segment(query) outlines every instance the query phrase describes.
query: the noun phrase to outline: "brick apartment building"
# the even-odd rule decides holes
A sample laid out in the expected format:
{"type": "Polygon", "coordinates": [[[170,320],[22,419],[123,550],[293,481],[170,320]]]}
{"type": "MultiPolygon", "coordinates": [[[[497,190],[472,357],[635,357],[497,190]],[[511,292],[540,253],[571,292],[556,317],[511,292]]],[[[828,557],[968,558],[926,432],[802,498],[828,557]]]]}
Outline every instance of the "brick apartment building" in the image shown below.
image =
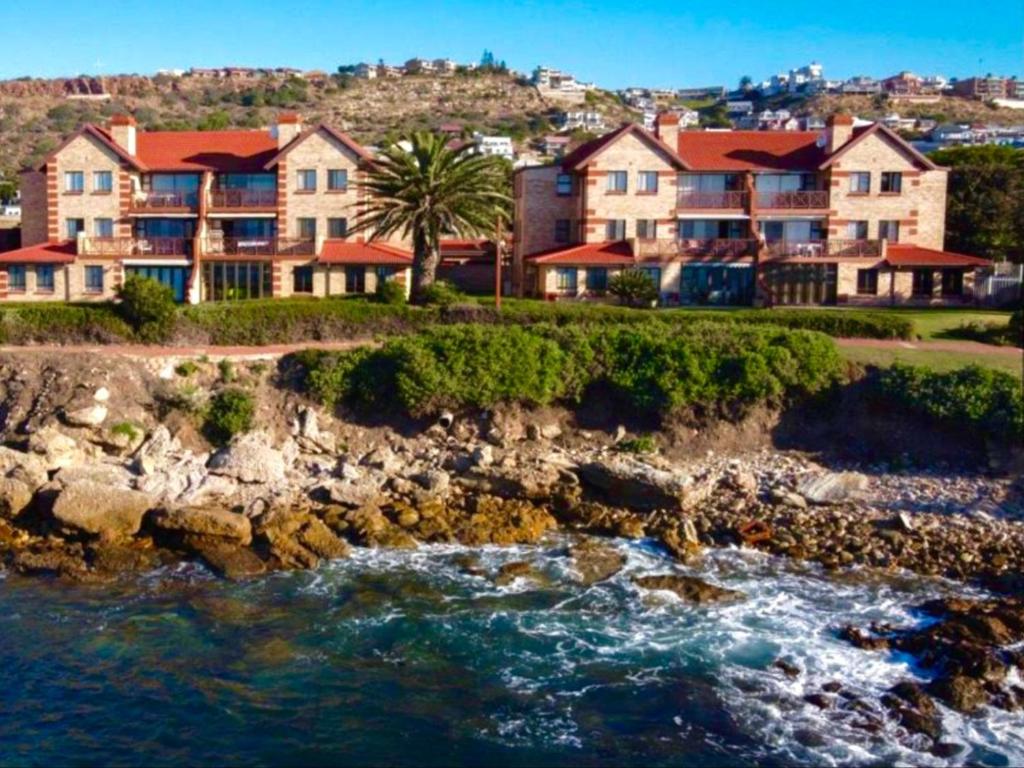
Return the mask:
{"type": "Polygon", "coordinates": [[[358,183],[371,159],[367,151],[349,137],[323,124],[305,128],[300,115],[284,114],[266,131],[152,132],[138,130],[132,117],[115,116],[107,127],[85,125],[48,156],[41,165],[22,175],[23,221],[22,248],[0,254],[0,300],[108,300],[129,273],[151,276],[172,287],[178,301],[213,300],[373,292],[380,279],[397,279],[408,286],[412,255],[401,243],[371,242],[347,232],[364,201],[358,183]]]}
{"type": "Polygon", "coordinates": [[[631,124],[584,144],[553,165],[519,169],[515,176],[515,204],[513,282],[517,293],[551,298],[603,296],[611,276],[622,269],[640,269],[650,276],[665,303],[749,304],[757,300],[778,304],[903,304],[956,303],[970,300],[975,271],[988,261],[943,251],[947,173],[880,123],[856,127],[848,116],[833,116],[824,132],[680,131],[676,117],[660,114],[653,134],[631,124]]]}
{"type": "Polygon", "coordinates": [[[986,76],[968,78],[956,81],[953,85],[953,91],[958,96],[986,101],[997,99],[1018,98],[1018,84],[1016,80],[1002,77],[986,76]]]}

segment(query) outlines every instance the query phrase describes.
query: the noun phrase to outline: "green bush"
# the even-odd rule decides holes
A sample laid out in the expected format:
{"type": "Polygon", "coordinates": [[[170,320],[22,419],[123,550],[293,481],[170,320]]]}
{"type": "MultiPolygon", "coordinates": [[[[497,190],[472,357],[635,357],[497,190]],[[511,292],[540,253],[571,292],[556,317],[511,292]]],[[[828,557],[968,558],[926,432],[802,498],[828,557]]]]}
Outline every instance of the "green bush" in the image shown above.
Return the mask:
{"type": "Polygon", "coordinates": [[[151,278],[130,274],[117,291],[119,302],[117,309],[119,313],[141,339],[148,341],[159,341],[165,339],[170,333],[173,327],[176,311],[176,306],[172,289],[151,278]]]}
{"type": "Polygon", "coordinates": [[[898,364],[880,372],[876,383],[877,392],[885,401],[953,427],[980,431],[986,435],[1003,438],[1019,442],[1024,440],[1024,396],[1020,379],[1010,374],[976,366],[969,366],[947,372],[936,372],[927,368],[898,364]]]}
{"type": "Polygon", "coordinates": [[[398,306],[406,304],[406,296],[404,286],[393,280],[381,280],[378,284],[375,293],[376,300],[380,303],[391,306],[398,306]]]}
{"type": "Polygon", "coordinates": [[[648,454],[656,452],[657,448],[656,442],[652,436],[648,435],[642,435],[635,438],[626,439],[616,444],[615,449],[621,452],[640,454],[648,454]]]}
{"type": "Polygon", "coordinates": [[[819,334],[768,327],[703,324],[670,333],[657,321],[643,325],[607,326],[598,328],[539,326],[530,328],[469,325],[435,328],[413,336],[395,338],[378,348],[344,353],[306,352],[296,358],[305,370],[308,391],[328,405],[346,401],[371,413],[397,409],[416,417],[448,408],[486,408],[506,401],[542,406],[557,401],[578,402],[590,385],[603,384],[637,411],[659,415],[689,406],[739,406],[821,391],[839,380],[842,362],[830,339],[819,334]]]}
{"type": "Polygon", "coordinates": [[[621,303],[629,307],[651,307],[657,300],[659,296],[659,291],[653,280],[645,273],[639,270],[629,269],[618,273],[611,278],[608,283],[608,292],[619,299],[621,303]]]}
{"type": "Polygon", "coordinates": [[[130,340],[133,335],[132,328],[126,323],[109,303],[93,304],[67,304],[46,302],[30,304],[11,304],[0,308],[0,342],[11,344],[54,343],[116,343],[130,340]]]}
{"type": "Polygon", "coordinates": [[[199,365],[194,361],[190,360],[186,360],[175,367],[175,374],[181,377],[186,378],[196,373],[199,369],[199,365]]]}
{"type": "Polygon", "coordinates": [[[1024,310],[1018,309],[1011,314],[1008,324],[1008,332],[1011,345],[1020,347],[1024,347],[1024,310]]]}
{"type": "Polygon", "coordinates": [[[448,307],[455,304],[466,302],[467,297],[452,284],[443,280],[437,280],[423,291],[423,304],[444,307],[448,307]]]}
{"type": "Polygon", "coordinates": [[[227,443],[233,436],[251,430],[254,414],[254,403],[250,394],[240,389],[228,389],[220,392],[212,398],[205,414],[204,433],[215,444],[227,443]]]}

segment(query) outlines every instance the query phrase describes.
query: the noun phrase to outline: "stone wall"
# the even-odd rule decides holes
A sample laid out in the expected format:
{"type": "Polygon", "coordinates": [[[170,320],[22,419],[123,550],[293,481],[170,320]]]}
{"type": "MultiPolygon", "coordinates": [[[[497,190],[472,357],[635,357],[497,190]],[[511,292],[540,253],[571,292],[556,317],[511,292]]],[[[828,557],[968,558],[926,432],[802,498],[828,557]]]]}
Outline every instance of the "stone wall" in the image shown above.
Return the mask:
{"type": "MultiPolygon", "coordinates": [[[[95,220],[101,218],[112,219],[115,235],[119,230],[119,224],[122,218],[121,201],[121,161],[115,153],[90,136],[80,135],[63,148],[54,160],[57,187],[56,202],[56,239],[63,240],[67,237],[67,219],[84,218],[85,232],[89,237],[95,235],[95,220]],[[65,174],[69,171],[83,171],[84,188],[81,193],[68,192],[65,187],[65,174]],[[99,192],[94,189],[94,175],[95,171],[110,171],[112,178],[112,188],[110,192],[99,192]]],[[[50,238],[54,236],[51,226],[50,238]]]]}
{"type": "Polygon", "coordinates": [[[286,212],[284,220],[278,220],[278,235],[287,238],[296,238],[300,237],[298,218],[315,218],[318,239],[326,239],[329,233],[328,218],[346,218],[350,227],[354,223],[358,210],[359,193],[357,189],[358,156],[350,149],[322,131],[311,135],[294,147],[287,155],[286,174],[279,174],[279,185],[284,181],[284,187],[279,187],[279,195],[284,191],[286,195],[286,212]],[[328,170],[345,170],[348,174],[348,185],[346,191],[332,191],[328,189],[328,170]],[[298,190],[298,175],[301,170],[316,170],[316,191],[298,190]]]}

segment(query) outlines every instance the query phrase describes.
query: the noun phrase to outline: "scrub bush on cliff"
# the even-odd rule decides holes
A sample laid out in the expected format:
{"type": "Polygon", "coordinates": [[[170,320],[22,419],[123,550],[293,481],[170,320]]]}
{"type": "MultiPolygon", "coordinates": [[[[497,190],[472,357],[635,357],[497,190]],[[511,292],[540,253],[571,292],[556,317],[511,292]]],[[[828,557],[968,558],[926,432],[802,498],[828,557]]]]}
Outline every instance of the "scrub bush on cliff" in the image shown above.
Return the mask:
{"type": "Polygon", "coordinates": [[[117,308],[118,312],[133,329],[138,337],[145,341],[160,341],[169,336],[174,324],[176,309],[172,289],[153,279],[131,274],[117,290],[118,303],[117,308]]]}

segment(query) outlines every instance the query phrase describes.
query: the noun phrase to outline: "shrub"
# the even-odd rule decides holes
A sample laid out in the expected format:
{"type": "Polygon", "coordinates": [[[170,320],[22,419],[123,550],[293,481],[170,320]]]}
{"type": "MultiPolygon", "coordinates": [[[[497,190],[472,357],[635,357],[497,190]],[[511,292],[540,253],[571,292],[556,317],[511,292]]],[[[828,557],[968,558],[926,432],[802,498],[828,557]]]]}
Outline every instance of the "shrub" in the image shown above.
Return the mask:
{"type": "Polygon", "coordinates": [[[131,274],[116,291],[120,302],[117,306],[119,313],[141,339],[149,341],[158,341],[168,337],[173,326],[176,310],[172,289],[151,278],[131,274]]]}
{"type": "Polygon", "coordinates": [[[93,304],[61,304],[48,302],[28,305],[7,305],[0,309],[0,340],[8,344],[51,343],[75,343],[90,342],[115,343],[132,339],[133,331],[109,303],[93,304]]]}
{"type": "Polygon", "coordinates": [[[1008,329],[1010,342],[1013,346],[1024,347],[1024,310],[1018,309],[1011,314],[1008,324],[1008,329]]]}
{"type": "Polygon", "coordinates": [[[649,435],[642,435],[637,437],[623,440],[614,447],[621,452],[641,454],[648,454],[653,453],[658,449],[654,438],[649,435]]]}
{"type": "Polygon", "coordinates": [[[466,302],[467,297],[452,284],[443,280],[438,280],[426,288],[422,293],[423,304],[443,307],[447,307],[466,302]]]}
{"type": "Polygon", "coordinates": [[[406,303],[406,298],[405,289],[403,285],[394,280],[383,280],[379,282],[375,292],[375,298],[380,303],[393,306],[402,305],[406,303]]]}
{"type": "Polygon", "coordinates": [[[133,442],[141,436],[142,432],[141,428],[129,421],[122,421],[112,426],[110,431],[112,435],[125,436],[129,441],[133,442]]]}
{"type": "Polygon", "coordinates": [[[174,368],[176,374],[181,377],[186,378],[196,373],[199,369],[199,365],[194,361],[187,359],[174,368]]]}
{"type": "Polygon", "coordinates": [[[218,368],[220,379],[223,383],[231,383],[237,379],[234,365],[230,359],[222,358],[218,363],[218,368]]]}
{"type": "Polygon", "coordinates": [[[631,307],[650,307],[657,301],[659,294],[658,288],[647,274],[639,270],[628,269],[620,272],[612,277],[608,282],[608,292],[617,297],[622,304],[631,307]]]}
{"type": "Polygon", "coordinates": [[[240,389],[228,389],[220,392],[213,397],[205,414],[204,433],[215,444],[227,443],[234,435],[251,430],[255,410],[253,400],[250,394],[240,389]]]}
{"type": "Polygon", "coordinates": [[[947,372],[937,372],[921,367],[897,364],[881,372],[877,380],[877,394],[896,405],[950,426],[980,430],[990,436],[1019,441],[1024,437],[1024,397],[1019,379],[1010,374],[973,365],[947,372]]]}

